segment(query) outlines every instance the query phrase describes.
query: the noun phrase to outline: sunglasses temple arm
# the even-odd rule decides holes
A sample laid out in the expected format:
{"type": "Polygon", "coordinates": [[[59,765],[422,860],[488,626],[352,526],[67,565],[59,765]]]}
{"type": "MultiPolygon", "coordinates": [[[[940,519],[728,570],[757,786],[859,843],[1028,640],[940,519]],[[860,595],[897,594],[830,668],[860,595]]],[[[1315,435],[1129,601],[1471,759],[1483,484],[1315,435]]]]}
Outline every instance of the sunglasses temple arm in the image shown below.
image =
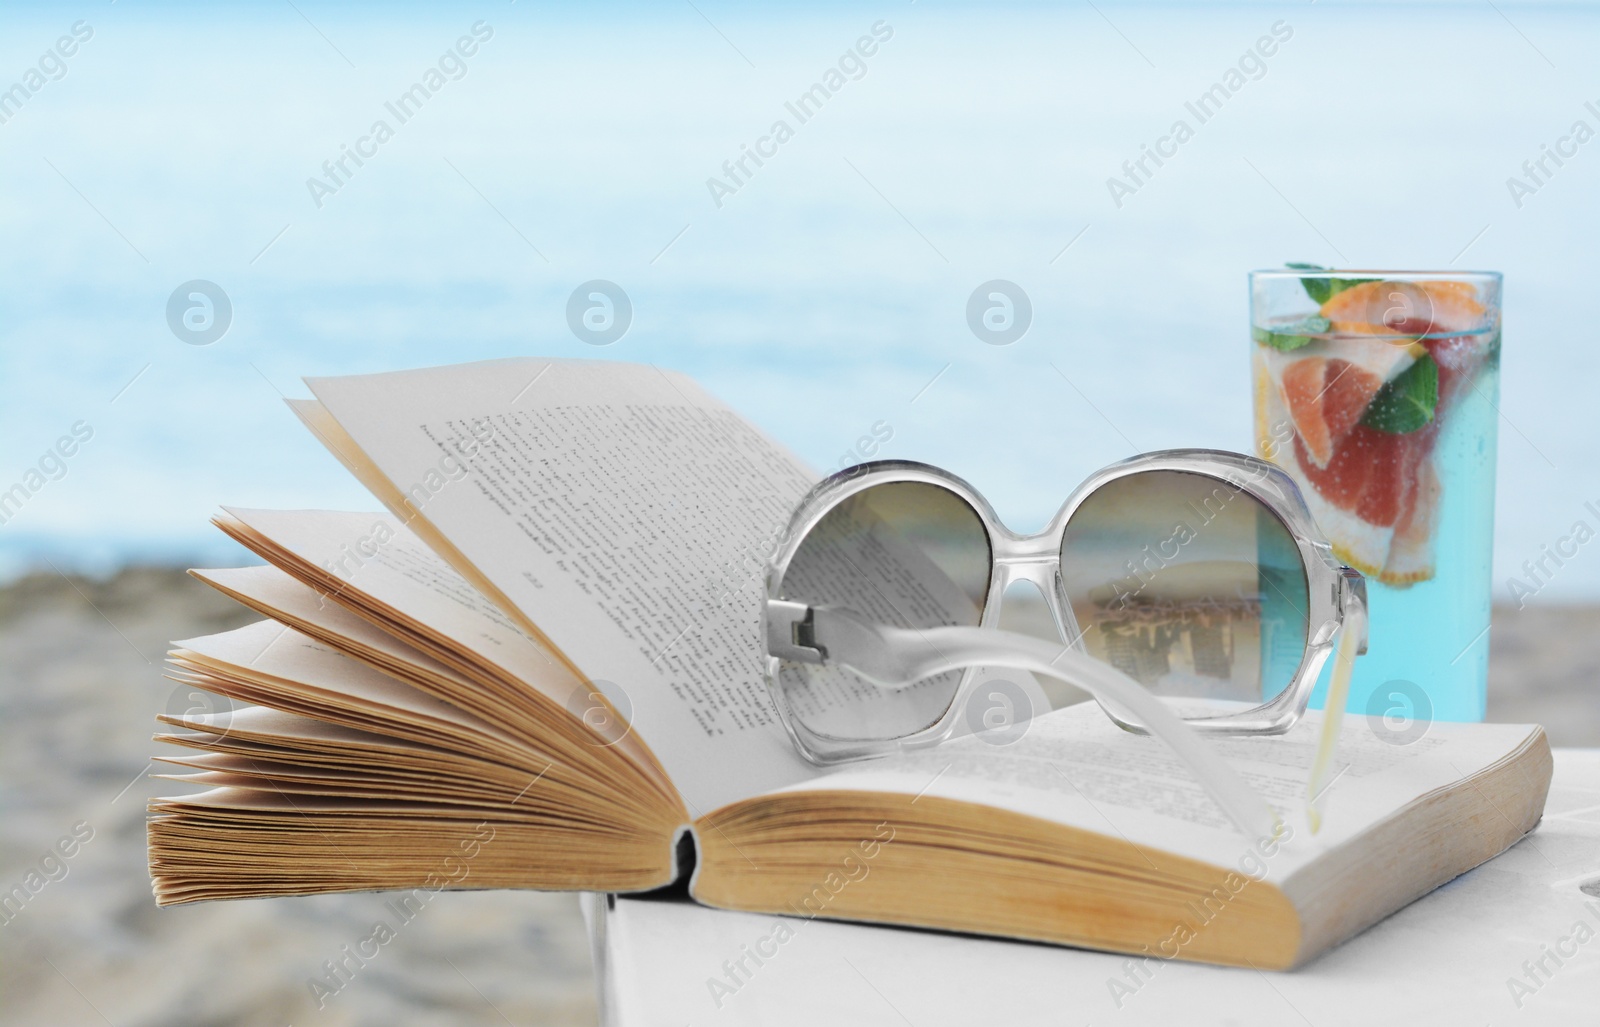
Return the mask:
{"type": "Polygon", "coordinates": [[[887,687],[901,687],[937,674],[973,666],[1006,667],[1058,679],[1086,690],[1098,699],[1132,713],[1150,733],[1162,739],[1189,768],[1234,824],[1252,840],[1276,838],[1283,827],[1268,804],[1161,701],[1121,671],[1072,649],[1014,632],[972,627],[941,627],[922,630],[893,628],[866,622],[843,611],[812,607],[812,632],[827,661],[842,664],[887,687]]]}
{"type": "Polygon", "coordinates": [[[1340,734],[1356,657],[1365,650],[1368,624],[1364,582],[1356,572],[1346,569],[1342,624],[1330,684],[1325,703],[1321,732],[1308,779],[1307,815],[1313,835],[1321,829],[1321,802],[1329,784],[1337,742],[1340,734]]]}

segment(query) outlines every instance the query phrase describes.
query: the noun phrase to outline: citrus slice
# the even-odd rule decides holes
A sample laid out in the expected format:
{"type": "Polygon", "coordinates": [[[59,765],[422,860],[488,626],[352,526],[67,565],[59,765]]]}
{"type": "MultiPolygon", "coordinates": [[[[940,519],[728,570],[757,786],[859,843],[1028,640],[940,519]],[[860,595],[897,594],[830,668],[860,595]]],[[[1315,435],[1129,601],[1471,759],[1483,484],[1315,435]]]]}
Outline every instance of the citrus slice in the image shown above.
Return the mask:
{"type": "Polygon", "coordinates": [[[1275,386],[1267,363],[1259,354],[1253,358],[1255,436],[1257,453],[1271,460],[1279,460],[1283,456],[1281,449],[1283,442],[1276,437],[1275,427],[1285,419],[1287,413],[1282,408],[1279,391],[1275,386]]]}
{"type": "Polygon", "coordinates": [[[1361,419],[1370,402],[1384,382],[1378,375],[1342,358],[1307,357],[1293,362],[1282,372],[1282,386],[1284,399],[1307,453],[1318,468],[1326,468],[1333,455],[1334,447],[1361,419]]]}
{"type": "Polygon", "coordinates": [[[1373,580],[1379,580],[1390,549],[1394,534],[1393,526],[1370,525],[1352,512],[1329,503],[1307,480],[1302,466],[1294,468],[1294,474],[1315,522],[1331,543],[1335,557],[1373,580]]]}
{"type": "Polygon", "coordinates": [[[1483,326],[1486,312],[1471,283],[1452,281],[1369,281],[1338,292],[1321,305],[1320,314],[1330,322],[1335,334],[1418,336],[1469,331],[1483,326]]]}
{"type": "Polygon", "coordinates": [[[1437,492],[1420,488],[1422,468],[1431,455],[1437,433],[1436,423],[1417,431],[1395,435],[1358,423],[1335,447],[1333,457],[1325,468],[1315,466],[1297,439],[1300,473],[1311,487],[1303,491],[1316,497],[1311,504],[1314,517],[1333,542],[1336,554],[1361,572],[1390,584],[1405,584],[1427,576],[1426,572],[1418,574],[1418,564],[1431,569],[1431,555],[1409,556],[1405,569],[1389,567],[1396,535],[1406,537],[1401,549],[1426,549],[1432,534],[1432,505],[1437,492]],[[1430,508],[1417,517],[1418,501],[1429,502],[1430,508]]]}
{"type": "Polygon", "coordinates": [[[1442,487],[1432,459],[1425,459],[1419,464],[1411,495],[1406,503],[1407,513],[1397,523],[1387,559],[1379,579],[1391,584],[1413,583],[1431,578],[1435,570],[1433,538],[1437,526],[1439,503],[1442,487]]]}
{"type": "MultiPolygon", "coordinates": [[[[1337,340],[1318,340],[1294,351],[1282,352],[1257,346],[1256,360],[1258,375],[1264,373],[1275,383],[1278,405],[1284,408],[1312,463],[1319,468],[1327,467],[1335,446],[1362,418],[1381,387],[1411,367],[1417,357],[1427,351],[1417,344],[1397,346],[1388,338],[1358,337],[1337,340]]],[[[1258,399],[1258,415],[1263,408],[1258,399]]],[[[1258,438],[1263,434],[1258,424],[1258,438]]]]}

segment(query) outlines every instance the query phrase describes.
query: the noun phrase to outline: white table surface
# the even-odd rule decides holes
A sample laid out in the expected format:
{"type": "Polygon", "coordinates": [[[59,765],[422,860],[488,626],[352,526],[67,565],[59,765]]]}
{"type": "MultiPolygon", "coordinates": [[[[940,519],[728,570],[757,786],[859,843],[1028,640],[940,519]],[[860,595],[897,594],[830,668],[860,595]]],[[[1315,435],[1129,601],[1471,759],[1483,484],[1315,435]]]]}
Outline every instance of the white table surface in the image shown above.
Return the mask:
{"type": "Polygon", "coordinates": [[[1567,1024],[1600,1026],[1600,750],[1560,750],[1543,823],[1520,843],[1292,973],[1267,973],[1178,962],[1160,962],[1135,993],[1115,997],[1109,980],[1126,981],[1127,956],[942,933],[717,911],[683,900],[586,897],[585,910],[594,946],[606,1025],[758,1024],[763,1025],[907,1024],[924,1027],[947,1024],[1154,1025],[1298,1025],[1567,1024]],[[725,981],[723,964],[774,933],[781,920],[794,932],[731,994],[715,995],[709,980],[725,981]],[[1551,973],[1529,980],[1523,964],[1543,958],[1551,973]],[[1546,953],[1567,950],[1559,967],[1546,953]],[[1529,989],[1514,996],[1513,979],[1529,989]],[[1581,922],[1592,936],[1579,942],[1581,922]]]}

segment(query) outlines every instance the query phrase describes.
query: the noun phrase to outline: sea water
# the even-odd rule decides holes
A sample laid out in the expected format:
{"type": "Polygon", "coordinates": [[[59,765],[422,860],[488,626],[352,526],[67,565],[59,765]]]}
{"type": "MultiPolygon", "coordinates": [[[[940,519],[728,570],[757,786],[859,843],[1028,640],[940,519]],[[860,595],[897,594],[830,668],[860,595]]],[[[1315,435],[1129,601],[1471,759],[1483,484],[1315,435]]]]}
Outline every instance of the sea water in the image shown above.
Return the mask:
{"type": "MultiPolygon", "coordinates": [[[[1475,721],[1484,719],[1490,638],[1492,555],[1498,415],[1499,363],[1496,351],[1441,418],[1440,432],[1432,456],[1442,487],[1435,541],[1435,572],[1431,579],[1406,586],[1387,585],[1369,576],[1367,584],[1370,620],[1368,653],[1357,660],[1346,709],[1351,712],[1386,717],[1401,738],[1410,730],[1409,724],[1430,720],[1475,721]]],[[[1310,704],[1322,709],[1331,673],[1332,659],[1328,660],[1310,704]]]]}

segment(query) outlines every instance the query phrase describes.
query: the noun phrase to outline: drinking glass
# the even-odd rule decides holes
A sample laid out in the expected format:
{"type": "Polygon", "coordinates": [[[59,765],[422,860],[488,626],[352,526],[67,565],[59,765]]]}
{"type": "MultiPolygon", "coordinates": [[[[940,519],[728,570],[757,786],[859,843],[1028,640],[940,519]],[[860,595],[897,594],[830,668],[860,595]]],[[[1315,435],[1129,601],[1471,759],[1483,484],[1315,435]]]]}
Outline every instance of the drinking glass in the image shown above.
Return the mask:
{"type": "MultiPolygon", "coordinates": [[[[1299,266],[1250,274],[1255,449],[1294,477],[1337,559],[1367,575],[1370,618],[1368,652],[1354,673],[1347,709],[1403,720],[1482,720],[1486,701],[1501,314],[1501,275],[1490,272],[1337,271],[1299,266]]],[[[1310,700],[1319,707],[1326,689],[1325,679],[1310,700]]]]}

